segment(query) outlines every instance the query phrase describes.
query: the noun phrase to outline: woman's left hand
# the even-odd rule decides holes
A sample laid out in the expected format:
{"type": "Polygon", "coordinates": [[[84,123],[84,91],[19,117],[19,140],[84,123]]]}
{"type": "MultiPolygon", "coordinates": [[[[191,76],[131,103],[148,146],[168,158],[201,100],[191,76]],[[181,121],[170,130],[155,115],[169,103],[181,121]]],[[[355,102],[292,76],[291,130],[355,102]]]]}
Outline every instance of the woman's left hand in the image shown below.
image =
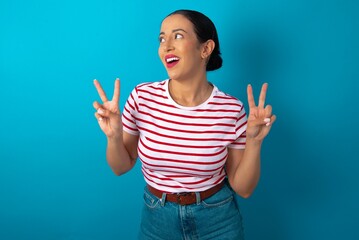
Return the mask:
{"type": "Polygon", "coordinates": [[[270,130],[272,125],[276,119],[276,115],[272,115],[272,108],[269,104],[265,106],[265,101],[268,84],[264,83],[261,90],[259,98],[258,106],[256,106],[253,95],[253,90],[251,85],[248,85],[247,90],[249,108],[249,112],[247,124],[247,128],[246,132],[247,140],[251,139],[257,141],[262,141],[266,137],[270,130]]]}

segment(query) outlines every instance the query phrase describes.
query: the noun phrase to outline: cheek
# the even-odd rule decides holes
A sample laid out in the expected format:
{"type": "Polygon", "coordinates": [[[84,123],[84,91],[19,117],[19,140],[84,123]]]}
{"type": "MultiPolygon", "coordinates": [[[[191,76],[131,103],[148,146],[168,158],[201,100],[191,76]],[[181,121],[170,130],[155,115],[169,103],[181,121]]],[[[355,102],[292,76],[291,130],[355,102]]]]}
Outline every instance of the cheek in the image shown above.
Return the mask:
{"type": "Polygon", "coordinates": [[[162,61],[163,57],[163,51],[161,47],[159,47],[158,50],[158,55],[161,61],[162,61]]]}
{"type": "Polygon", "coordinates": [[[201,57],[200,52],[198,46],[194,43],[190,42],[186,42],[188,43],[183,44],[183,50],[187,52],[187,54],[196,59],[199,57],[201,57]]]}

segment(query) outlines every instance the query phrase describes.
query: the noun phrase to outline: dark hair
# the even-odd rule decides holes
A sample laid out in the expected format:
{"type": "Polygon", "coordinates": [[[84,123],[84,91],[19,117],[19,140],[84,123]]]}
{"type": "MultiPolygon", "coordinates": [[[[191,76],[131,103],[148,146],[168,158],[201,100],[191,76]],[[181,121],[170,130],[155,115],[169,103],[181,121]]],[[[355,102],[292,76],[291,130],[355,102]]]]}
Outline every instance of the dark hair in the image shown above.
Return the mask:
{"type": "Polygon", "coordinates": [[[219,69],[222,65],[223,60],[222,60],[221,56],[219,43],[217,31],[214,24],[208,17],[201,13],[197,11],[191,10],[176,10],[166,17],[177,14],[181,15],[185,17],[193,24],[195,32],[200,43],[203,43],[210,39],[214,41],[215,47],[212,52],[207,64],[206,69],[207,71],[211,71],[219,69]]]}

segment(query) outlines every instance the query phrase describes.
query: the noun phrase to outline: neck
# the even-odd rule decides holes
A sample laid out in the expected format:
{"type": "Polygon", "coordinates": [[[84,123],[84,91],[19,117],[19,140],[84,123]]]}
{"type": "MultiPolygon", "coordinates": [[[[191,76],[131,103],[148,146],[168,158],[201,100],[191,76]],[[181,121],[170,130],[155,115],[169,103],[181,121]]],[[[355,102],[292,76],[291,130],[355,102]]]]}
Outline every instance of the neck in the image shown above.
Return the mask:
{"type": "Polygon", "coordinates": [[[192,107],[200,105],[208,99],[212,93],[213,87],[207,80],[205,76],[204,78],[191,79],[187,80],[180,80],[170,79],[168,88],[171,96],[174,101],[183,106],[192,107]]]}

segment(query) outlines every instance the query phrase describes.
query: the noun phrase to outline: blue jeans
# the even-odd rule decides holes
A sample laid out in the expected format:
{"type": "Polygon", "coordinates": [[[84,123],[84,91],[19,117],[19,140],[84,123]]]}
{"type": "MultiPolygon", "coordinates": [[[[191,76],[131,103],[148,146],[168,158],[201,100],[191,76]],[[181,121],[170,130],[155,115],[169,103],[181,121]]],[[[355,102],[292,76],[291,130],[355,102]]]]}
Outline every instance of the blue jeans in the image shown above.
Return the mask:
{"type": "Polygon", "coordinates": [[[165,201],[154,196],[146,187],[144,193],[144,205],[142,213],[142,218],[139,236],[139,239],[146,240],[200,240],[204,239],[217,240],[240,240],[244,239],[243,232],[242,217],[239,208],[235,199],[235,194],[226,181],[222,189],[212,196],[203,200],[199,199],[199,195],[197,193],[197,203],[190,205],[180,205],[176,203],[165,201]]]}

